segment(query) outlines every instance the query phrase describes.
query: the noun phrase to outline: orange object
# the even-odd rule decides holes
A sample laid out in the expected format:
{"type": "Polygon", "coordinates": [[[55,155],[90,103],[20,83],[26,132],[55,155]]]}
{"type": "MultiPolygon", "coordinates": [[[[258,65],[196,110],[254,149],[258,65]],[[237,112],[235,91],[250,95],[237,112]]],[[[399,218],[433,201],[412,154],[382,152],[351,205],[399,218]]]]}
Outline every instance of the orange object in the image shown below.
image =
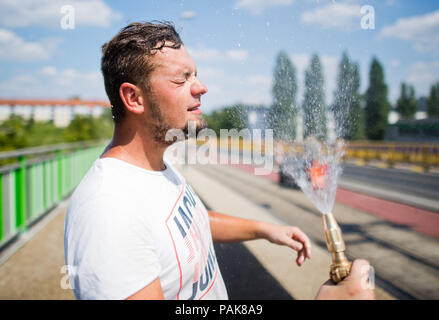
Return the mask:
{"type": "Polygon", "coordinates": [[[328,173],[328,165],[326,164],[320,164],[318,161],[314,160],[312,165],[308,172],[310,176],[310,179],[312,183],[314,189],[320,189],[324,188],[325,184],[325,180],[328,173]]]}

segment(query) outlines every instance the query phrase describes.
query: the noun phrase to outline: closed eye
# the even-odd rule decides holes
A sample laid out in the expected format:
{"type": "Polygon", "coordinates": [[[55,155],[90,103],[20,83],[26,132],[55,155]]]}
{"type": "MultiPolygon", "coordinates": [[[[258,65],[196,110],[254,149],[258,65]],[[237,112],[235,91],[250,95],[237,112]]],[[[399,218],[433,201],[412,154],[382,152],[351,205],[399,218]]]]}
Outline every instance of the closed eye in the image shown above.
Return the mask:
{"type": "Polygon", "coordinates": [[[173,80],[174,83],[180,85],[184,84],[187,81],[192,78],[192,76],[194,76],[194,78],[197,78],[197,72],[195,71],[196,72],[192,75],[192,73],[190,72],[184,72],[184,74],[180,77],[177,79],[173,80]]]}
{"type": "Polygon", "coordinates": [[[173,83],[181,85],[185,83],[187,79],[187,78],[180,78],[172,80],[173,83]]]}

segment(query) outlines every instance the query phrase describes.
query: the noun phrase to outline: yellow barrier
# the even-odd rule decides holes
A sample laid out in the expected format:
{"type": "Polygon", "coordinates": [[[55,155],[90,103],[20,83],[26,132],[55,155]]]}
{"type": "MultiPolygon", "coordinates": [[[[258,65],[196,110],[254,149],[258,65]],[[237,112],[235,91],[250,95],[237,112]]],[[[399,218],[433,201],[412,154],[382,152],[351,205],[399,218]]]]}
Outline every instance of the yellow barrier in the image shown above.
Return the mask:
{"type": "MultiPolygon", "coordinates": [[[[420,171],[427,171],[435,166],[439,166],[439,144],[435,143],[416,143],[394,142],[357,141],[359,142],[346,142],[346,147],[343,160],[359,160],[360,163],[366,164],[371,161],[377,160],[385,167],[393,167],[398,164],[407,164],[411,165],[416,169],[420,171]]],[[[303,144],[294,144],[282,142],[274,142],[282,146],[284,153],[293,152],[297,152],[303,148],[303,144]]]]}
{"type": "Polygon", "coordinates": [[[424,171],[428,171],[431,167],[439,165],[439,144],[425,143],[384,142],[348,142],[344,158],[347,159],[358,159],[363,161],[366,163],[372,160],[381,160],[389,166],[392,167],[399,163],[405,163],[420,166],[424,171]]]}

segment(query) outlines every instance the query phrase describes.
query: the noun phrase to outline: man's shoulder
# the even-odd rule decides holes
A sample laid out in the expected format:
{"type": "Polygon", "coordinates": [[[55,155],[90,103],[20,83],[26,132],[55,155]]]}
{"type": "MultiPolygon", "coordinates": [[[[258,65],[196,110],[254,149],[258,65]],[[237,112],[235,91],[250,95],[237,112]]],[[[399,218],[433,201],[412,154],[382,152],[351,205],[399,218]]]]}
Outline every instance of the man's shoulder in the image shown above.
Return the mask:
{"type": "Polygon", "coordinates": [[[81,209],[99,209],[100,207],[105,208],[111,207],[116,208],[120,200],[121,195],[118,191],[119,188],[123,189],[117,178],[117,172],[112,169],[99,159],[97,159],[85,175],[73,193],[69,202],[69,211],[77,211],[81,209]]]}

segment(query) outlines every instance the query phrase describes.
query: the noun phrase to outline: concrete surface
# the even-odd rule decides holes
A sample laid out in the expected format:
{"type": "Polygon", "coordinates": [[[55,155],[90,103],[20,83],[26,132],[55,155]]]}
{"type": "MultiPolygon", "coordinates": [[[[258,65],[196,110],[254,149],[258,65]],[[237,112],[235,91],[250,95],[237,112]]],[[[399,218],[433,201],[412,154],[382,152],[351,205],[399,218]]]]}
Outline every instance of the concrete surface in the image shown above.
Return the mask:
{"type": "Polygon", "coordinates": [[[61,272],[64,265],[64,221],[66,210],[66,203],[64,202],[47,215],[32,228],[30,229],[5,251],[0,254],[3,258],[3,262],[0,266],[0,299],[17,300],[25,299],[46,300],[67,300],[75,298],[73,292],[69,289],[61,289],[61,283],[66,283],[66,274],[61,272]]]}

